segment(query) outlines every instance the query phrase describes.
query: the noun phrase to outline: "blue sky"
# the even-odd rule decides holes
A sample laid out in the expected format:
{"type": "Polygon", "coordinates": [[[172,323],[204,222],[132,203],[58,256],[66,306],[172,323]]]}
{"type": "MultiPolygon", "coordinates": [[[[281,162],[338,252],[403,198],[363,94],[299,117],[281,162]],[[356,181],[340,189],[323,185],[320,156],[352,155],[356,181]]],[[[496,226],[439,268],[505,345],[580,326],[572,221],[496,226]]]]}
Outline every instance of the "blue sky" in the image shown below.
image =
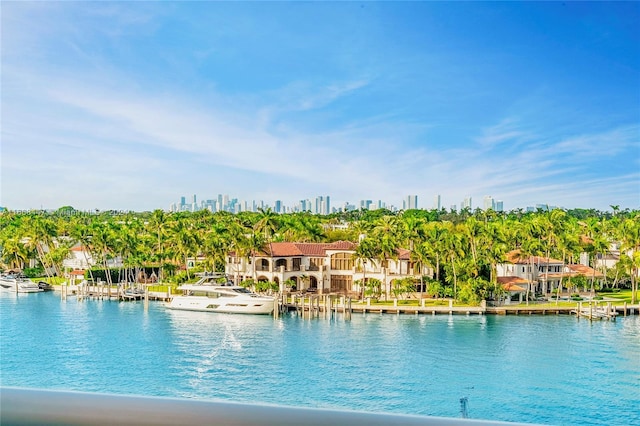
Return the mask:
{"type": "Polygon", "coordinates": [[[210,199],[221,193],[248,200],[295,202],[320,195],[331,195],[333,206],[362,199],[379,199],[398,206],[406,195],[418,194],[419,207],[432,208],[434,194],[441,194],[445,208],[471,195],[476,208],[485,194],[504,201],[505,210],[543,203],[570,208],[640,208],[640,3],[552,2],[117,2],[2,2],[2,96],[2,130],[0,205],[13,209],[52,208],[152,210],[166,207],[183,195],[210,199]]]}

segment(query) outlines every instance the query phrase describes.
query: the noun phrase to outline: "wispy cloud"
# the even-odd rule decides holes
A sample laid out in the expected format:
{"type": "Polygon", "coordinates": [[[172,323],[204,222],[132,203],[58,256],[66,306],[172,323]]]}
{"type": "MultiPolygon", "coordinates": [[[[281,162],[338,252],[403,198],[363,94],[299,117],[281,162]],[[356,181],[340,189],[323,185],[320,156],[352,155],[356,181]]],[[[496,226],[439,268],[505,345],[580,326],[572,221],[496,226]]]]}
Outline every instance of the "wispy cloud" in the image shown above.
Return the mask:
{"type": "Polygon", "coordinates": [[[573,136],[566,138],[555,144],[553,148],[561,153],[569,153],[578,158],[585,157],[614,156],[629,150],[634,151],[640,155],[640,124],[632,124],[593,134],[582,134],[573,136]]]}
{"type": "Polygon", "coordinates": [[[482,135],[475,139],[480,145],[488,147],[493,147],[496,145],[504,143],[516,144],[531,138],[530,134],[519,127],[519,121],[515,118],[512,117],[504,119],[497,124],[483,129],[482,135]]]}
{"type": "MultiPolygon", "coordinates": [[[[313,58],[318,70],[302,65],[293,72],[262,85],[263,65],[276,74],[290,71],[271,57],[308,53],[306,39],[288,41],[288,36],[304,31],[292,24],[272,52],[261,52],[245,62],[241,56],[254,54],[257,33],[263,38],[280,25],[276,18],[257,29],[258,15],[212,31],[196,12],[173,16],[178,4],[101,4],[90,6],[66,4],[10,4],[7,14],[3,4],[2,203],[18,208],[74,204],[92,207],[145,209],[165,206],[180,195],[195,192],[206,198],[222,191],[246,199],[270,196],[290,202],[317,194],[329,194],[335,202],[377,198],[398,205],[404,196],[416,193],[423,201],[442,193],[446,205],[459,202],[464,196],[504,198],[507,208],[539,202],[584,205],[598,195],[612,200],[597,201],[601,208],[611,204],[638,206],[640,126],[621,111],[610,116],[584,106],[577,114],[567,96],[549,101],[557,88],[543,90],[513,81],[492,86],[468,70],[475,56],[463,49],[455,54],[426,52],[429,41],[440,34],[402,33],[404,45],[385,34],[371,33],[372,28],[385,28],[382,13],[377,24],[358,28],[355,42],[335,49],[315,33],[306,36],[318,50],[296,60],[313,58]],[[255,60],[256,69],[235,80],[232,73],[255,60]]],[[[343,32],[357,21],[345,18],[343,32]]]]}

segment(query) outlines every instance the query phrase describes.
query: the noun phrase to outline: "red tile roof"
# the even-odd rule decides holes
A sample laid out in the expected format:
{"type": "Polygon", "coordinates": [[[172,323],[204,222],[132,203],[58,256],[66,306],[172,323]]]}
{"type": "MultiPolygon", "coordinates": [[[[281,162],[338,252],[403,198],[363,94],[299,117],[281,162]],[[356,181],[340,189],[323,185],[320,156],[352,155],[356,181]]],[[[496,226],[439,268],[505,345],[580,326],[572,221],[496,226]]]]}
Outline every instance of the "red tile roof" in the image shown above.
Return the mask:
{"type": "Polygon", "coordinates": [[[268,250],[272,257],[310,256],[325,257],[327,250],[355,250],[357,244],[347,241],[339,241],[332,243],[300,243],[280,242],[270,243],[268,250]]]}
{"type": "Polygon", "coordinates": [[[502,286],[506,291],[525,292],[526,289],[517,284],[524,284],[524,285],[528,284],[528,280],[515,276],[507,276],[505,277],[498,277],[497,279],[498,283],[502,285],[502,286]]]}
{"type": "Polygon", "coordinates": [[[578,264],[571,264],[567,266],[571,272],[577,275],[585,276],[586,277],[590,277],[594,276],[599,278],[605,276],[599,271],[595,270],[589,266],[578,264]]]}
{"type": "Polygon", "coordinates": [[[411,252],[410,250],[402,249],[398,249],[397,251],[398,259],[405,260],[410,260],[411,252]]]}
{"type": "Polygon", "coordinates": [[[525,256],[523,257],[520,250],[517,249],[506,253],[506,258],[507,262],[515,264],[529,264],[533,261],[534,264],[563,264],[563,261],[557,259],[538,256],[525,256]]]}

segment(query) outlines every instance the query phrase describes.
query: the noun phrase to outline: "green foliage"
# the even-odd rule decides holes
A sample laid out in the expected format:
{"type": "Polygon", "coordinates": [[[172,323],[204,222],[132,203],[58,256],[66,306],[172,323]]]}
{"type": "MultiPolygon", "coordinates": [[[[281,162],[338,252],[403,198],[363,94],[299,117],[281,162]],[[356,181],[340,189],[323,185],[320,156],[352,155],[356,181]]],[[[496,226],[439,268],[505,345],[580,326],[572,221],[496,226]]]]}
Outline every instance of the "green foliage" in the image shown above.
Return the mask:
{"type": "Polygon", "coordinates": [[[441,298],[445,296],[445,288],[442,284],[442,283],[436,280],[429,280],[426,284],[426,291],[429,296],[434,297],[441,298]]]}
{"type": "Polygon", "coordinates": [[[253,279],[249,279],[242,281],[239,285],[242,287],[246,288],[251,289],[255,287],[256,283],[253,279]]]}
{"type": "Polygon", "coordinates": [[[260,293],[271,292],[278,292],[279,290],[279,284],[275,282],[269,281],[260,281],[256,283],[255,284],[255,291],[260,293]]]}
{"type": "Polygon", "coordinates": [[[382,292],[382,283],[379,279],[371,278],[367,278],[365,285],[365,296],[370,297],[376,299],[380,297],[382,292]]]}
{"type": "Polygon", "coordinates": [[[397,298],[401,298],[406,299],[409,294],[416,291],[416,283],[414,278],[408,277],[407,278],[399,279],[393,281],[392,286],[392,294],[397,298]]]}
{"type": "Polygon", "coordinates": [[[295,291],[297,290],[297,286],[295,281],[291,279],[287,279],[289,280],[284,281],[283,285],[284,283],[285,288],[289,288],[291,291],[295,291]]]}
{"type": "Polygon", "coordinates": [[[458,294],[458,300],[463,303],[468,304],[477,305],[483,298],[480,293],[484,293],[484,282],[481,280],[474,279],[470,279],[460,283],[458,294]]]}
{"type": "Polygon", "coordinates": [[[33,278],[42,277],[44,274],[44,268],[40,267],[36,267],[34,268],[26,268],[22,270],[22,272],[25,276],[29,278],[33,278]]]}
{"type": "MultiPolygon", "coordinates": [[[[614,212],[602,212],[590,209],[524,211],[520,209],[506,213],[464,209],[460,211],[409,210],[400,212],[385,210],[360,210],[324,216],[306,213],[276,214],[268,208],[256,213],[246,212],[236,215],[224,212],[167,213],[160,210],[140,213],[108,211],[100,212],[77,212],[69,205],[53,213],[42,211],[20,212],[5,211],[0,214],[0,263],[3,268],[22,268],[35,258],[46,271],[59,270],[73,243],[84,246],[93,260],[100,266],[118,257],[130,268],[156,264],[160,280],[178,283],[189,280],[189,274],[180,271],[188,258],[197,258],[201,269],[223,271],[230,252],[240,257],[248,257],[270,241],[310,241],[327,242],[339,240],[360,241],[354,261],[359,268],[365,261],[387,274],[390,262],[397,260],[402,250],[409,250],[414,273],[423,267],[433,270],[436,282],[425,280],[427,294],[439,297],[455,296],[458,300],[472,303],[499,294],[501,287],[496,285],[496,265],[505,262],[505,253],[516,250],[522,258],[547,256],[575,264],[581,252],[587,253],[592,267],[594,260],[607,254],[611,242],[619,243],[621,255],[616,267],[606,271],[608,287],[619,289],[633,288],[632,300],[636,300],[640,262],[640,211],[621,210],[618,206],[612,206],[614,212]],[[332,230],[332,225],[346,224],[348,228],[332,230]]],[[[586,289],[592,286],[592,277],[574,276],[563,279],[563,290],[586,289]]],[[[119,271],[101,272],[97,266],[93,274],[104,281],[118,281],[119,271]]],[[[368,279],[365,294],[378,297],[383,287],[368,279]]],[[[411,292],[403,283],[395,283],[391,290],[399,298],[411,292]]],[[[600,286],[597,279],[593,284],[595,290],[600,286]]]]}
{"type": "Polygon", "coordinates": [[[91,271],[86,271],[84,278],[90,280],[92,276],[96,282],[100,281],[116,283],[119,279],[121,271],[114,269],[104,270],[106,269],[91,269],[91,271]],[[111,275],[110,276],[110,281],[107,281],[107,274],[111,275]]]}

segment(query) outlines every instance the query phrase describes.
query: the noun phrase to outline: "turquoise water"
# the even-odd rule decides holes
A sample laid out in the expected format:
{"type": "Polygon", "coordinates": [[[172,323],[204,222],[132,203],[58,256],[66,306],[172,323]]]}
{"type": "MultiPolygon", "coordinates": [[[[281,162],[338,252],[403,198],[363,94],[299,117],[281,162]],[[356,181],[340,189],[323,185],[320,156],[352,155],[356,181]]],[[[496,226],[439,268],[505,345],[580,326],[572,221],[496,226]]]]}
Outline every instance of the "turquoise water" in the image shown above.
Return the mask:
{"type": "Polygon", "coordinates": [[[330,318],[304,319],[292,314],[280,318],[171,311],[153,301],[146,312],[142,302],[60,300],[59,293],[20,294],[0,293],[0,384],[14,386],[236,401],[454,417],[460,417],[460,398],[467,397],[469,418],[551,424],[640,425],[640,316],[591,323],[566,316],[435,316],[354,314],[349,322],[341,315],[330,318]]]}

